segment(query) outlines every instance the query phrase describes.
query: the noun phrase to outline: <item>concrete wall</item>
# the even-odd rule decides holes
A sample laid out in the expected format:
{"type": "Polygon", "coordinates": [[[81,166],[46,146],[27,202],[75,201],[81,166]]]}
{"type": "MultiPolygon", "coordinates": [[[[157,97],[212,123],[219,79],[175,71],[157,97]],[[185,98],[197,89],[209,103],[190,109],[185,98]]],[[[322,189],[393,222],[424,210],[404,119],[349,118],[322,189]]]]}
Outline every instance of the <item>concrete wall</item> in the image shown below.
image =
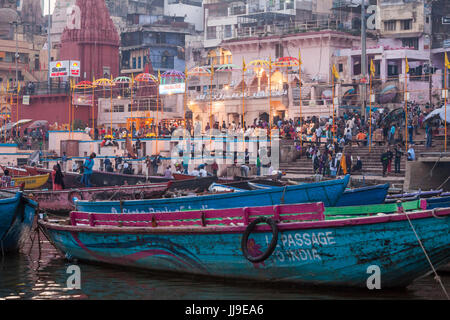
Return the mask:
{"type": "Polygon", "coordinates": [[[450,157],[445,158],[441,158],[438,163],[438,158],[430,158],[425,161],[407,161],[405,180],[404,183],[404,190],[428,190],[442,188],[446,191],[450,191],[450,179],[447,180],[450,175],[450,157]]]}

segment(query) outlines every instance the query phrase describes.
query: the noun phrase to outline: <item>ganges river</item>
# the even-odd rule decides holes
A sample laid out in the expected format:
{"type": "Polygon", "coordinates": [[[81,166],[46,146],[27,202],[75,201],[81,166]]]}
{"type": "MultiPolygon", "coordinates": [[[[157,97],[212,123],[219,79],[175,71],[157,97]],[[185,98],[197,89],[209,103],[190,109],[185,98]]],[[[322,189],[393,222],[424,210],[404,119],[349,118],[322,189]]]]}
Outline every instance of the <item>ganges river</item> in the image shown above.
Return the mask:
{"type": "MultiPolygon", "coordinates": [[[[24,244],[20,253],[6,256],[0,259],[0,300],[19,299],[31,300],[40,299],[55,299],[122,300],[279,300],[324,300],[349,299],[354,300],[377,299],[396,299],[445,300],[445,294],[432,275],[417,280],[405,289],[401,290],[360,290],[345,288],[304,288],[300,285],[269,285],[265,283],[243,282],[233,282],[229,280],[213,279],[204,280],[197,277],[190,277],[112,266],[68,261],[41,235],[41,244],[40,251],[36,236],[33,247],[29,236],[24,244]],[[81,289],[71,289],[67,288],[68,273],[66,268],[75,264],[81,269],[81,289]]],[[[450,291],[450,271],[440,272],[441,279],[448,293],[450,291]]]]}

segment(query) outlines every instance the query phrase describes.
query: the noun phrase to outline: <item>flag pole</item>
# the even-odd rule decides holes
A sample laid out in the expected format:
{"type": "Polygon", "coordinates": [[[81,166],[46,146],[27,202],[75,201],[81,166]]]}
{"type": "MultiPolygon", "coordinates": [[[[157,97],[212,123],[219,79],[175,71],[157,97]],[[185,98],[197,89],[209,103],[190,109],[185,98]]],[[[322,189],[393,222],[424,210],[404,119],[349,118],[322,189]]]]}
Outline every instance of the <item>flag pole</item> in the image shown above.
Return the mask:
{"type": "Polygon", "coordinates": [[[334,143],[334,138],[335,120],[335,106],[334,102],[335,94],[334,74],[332,74],[332,109],[333,107],[332,112],[333,119],[332,130],[332,140],[334,143]]]}
{"type": "Polygon", "coordinates": [[[187,97],[188,83],[188,73],[187,66],[185,66],[185,88],[184,111],[184,130],[186,130],[187,129],[186,120],[187,101],[187,97]]]}
{"type": "MultiPolygon", "coordinates": [[[[17,122],[19,122],[19,99],[20,85],[20,81],[18,81],[17,86],[17,93],[16,110],[17,114],[16,119],[17,117],[17,122]]],[[[19,125],[17,125],[16,130],[16,134],[18,138],[19,136],[19,125]]]]}
{"type": "Polygon", "coordinates": [[[303,147],[302,138],[302,91],[301,72],[301,65],[302,65],[300,49],[299,52],[299,97],[300,115],[300,144],[301,148],[303,147]]]}
{"type": "Polygon", "coordinates": [[[406,153],[408,149],[408,134],[407,136],[408,130],[408,119],[407,100],[408,102],[407,95],[407,74],[409,70],[408,70],[409,68],[407,58],[405,58],[406,65],[405,68],[405,88],[404,92],[405,108],[405,141],[406,153]]]}
{"type": "Polygon", "coordinates": [[[93,137],[95,137],[95,77],[92,79],[94,80],[92,84],[92,123],[93,137]]]}
{"type": "Polygon", "coordinates": [[[111,73],[111,77],[110,92],[110,127],[111,125],[110,130],[111,139],[113,139],[112,126],[112,122],[113,104],[113,100],[112,83],[112,75],[111,73]]]}
{"type": "Polygon", "coordinates": [[[243,141],[244,153],[245,151],[245,129],[244,124],[245,106],[245,90],[244,86],[245,82],[245,76],[246,66],[244,58],[243,59],[242,78],[242,119],[243,137],[243,141]]]}
{"type": "Polygon", "coordinates": [[[72,80],[69,76],[70,89],[69,90],[70,97],[69,95],[69,139],[71,139],[72,135],[72,106],[73,88],[72,80]]]}
{"type": "Polygon", "coordinates": [[[370,91],[369,96],[370,94],[369,101],[369,109],[370,107],[369,116],[369,139],[368,137],[369,145],[369,152],[371,152],[372,138],[372,74],[370,74],[370,78],[369,91],[370,91]]]}
{"type": "Polygon", "coordinates": [[[133,94],[134,76],[132,72],[131,83],[130,81],[131,86],[130,99],[130,103],[131,121],[131,144],[133,141],[133,134],[132,136],[133,130],[133,94]]]}
{"type": "MultiPolygon", "coordinates": [[[[445,62],[444,70],[445,68],[444,75],[444,87],[445,93],[444,106],[444,132],[445,136],[444,143],[444,152],[448,151],[447,150],[447,97],[448,93],[447,88],[447,65],[445,62]]],[[[447,58],[446,61],[447,63],[447,58]]]]}

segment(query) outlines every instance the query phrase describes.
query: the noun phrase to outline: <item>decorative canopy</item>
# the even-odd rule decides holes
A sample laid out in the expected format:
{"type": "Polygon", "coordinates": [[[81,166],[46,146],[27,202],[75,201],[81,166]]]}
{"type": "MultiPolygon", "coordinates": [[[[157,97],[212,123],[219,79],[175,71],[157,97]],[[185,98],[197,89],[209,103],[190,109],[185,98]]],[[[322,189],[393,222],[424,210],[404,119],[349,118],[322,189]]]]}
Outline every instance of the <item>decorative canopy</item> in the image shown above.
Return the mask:
{"type": "Polygon", "coordinates": [[[140,82],[159,83],[158,78],[153,75],[149,73],[142,73],[138,75],[137,75],[135,79],[134,80],[138,82],[140,82]]]}
{"type": "Polygon", "coordinates": [[[175,70],[169,70],[161,74],[161,77],[164,78],[168,78],[183,79],[185,78],[185,74],[182,72],[175,70]]]}
{"type": "Polygon", "coordinates": [[[270,62],[266,60],[252,60],[247,66],[247,67],[256,68],[268,68],[270,64],[270,62]]]}
{"type": "Polygon", "coordinates": [[[73,88],[76,89],[91,89],[96,87],[97,86],[93,83],[89,81],[83,81],[76,84],[75,84],[73,88]]]}
{"type": "Polygon", "coordinates": [[[115,82],[114,84],[113,80],[106,78],[102,78],[94,81],[93,84],[95,86],[110,87],[115,86],[115,82]]]}
{"type": "Polygon", "coordinates": [[[219,65],[216,70],[217,71],[226,71],[241,70],[241,67],[237,66],[239,65],[231,64],[222,64],[224,65],[219,65]]]}
{"type": "Polygon", "coordinates": [[[297,67],[299,66],[299,62],[298,58],[292,57],[279,57],[273,64],[273,66],[280,67],[297,67]]]}
{"type": "Polygon", "coordinates": [[[208,68],[204,67],[197,66],[192,69],[188,71],[188,75],[191,76],[209,76],[211,75],[211,71],[208,68]]]}
{"type": "Polygon", "coordinates": [[[123,76],[119,76],[121,77],[118,77],[113,80],[115,84],[126,84],[131,83],[131,78],[129,77],[123,76]]]}

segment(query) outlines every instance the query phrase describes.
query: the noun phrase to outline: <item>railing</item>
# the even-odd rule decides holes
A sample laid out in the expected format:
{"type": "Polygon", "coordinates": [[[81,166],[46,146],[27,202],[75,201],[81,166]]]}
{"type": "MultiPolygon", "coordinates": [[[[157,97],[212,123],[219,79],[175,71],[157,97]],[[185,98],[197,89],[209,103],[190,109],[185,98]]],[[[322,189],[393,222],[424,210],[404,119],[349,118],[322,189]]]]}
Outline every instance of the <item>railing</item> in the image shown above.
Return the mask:
{"type": "Polygon", "coordinates": [[[59,83],[52,82],[49,88],[48,82],[32,82],[32,86],[26,85],[21,88],[20,95],[36,95],[59,94],[69,94],[69,82],[57,82],[59,83]]]}
{"type": "Polygon", "coordinates": [[[345,28],[345,26],[336,20],[326,19],[328,20],[320,20],[301,22],[294,22],[278,23],[266,25],[260,27],[254,26],[246,27],[242,27],[238,28],[236,34],[238,38],[245,37],[249,37],[264,33],[268,34],[279,35],[293,33],[297,33],[313,31],[328,30],[335,30],[348,32],[353,33],[357,31],[352,29],[345,28]]]}

